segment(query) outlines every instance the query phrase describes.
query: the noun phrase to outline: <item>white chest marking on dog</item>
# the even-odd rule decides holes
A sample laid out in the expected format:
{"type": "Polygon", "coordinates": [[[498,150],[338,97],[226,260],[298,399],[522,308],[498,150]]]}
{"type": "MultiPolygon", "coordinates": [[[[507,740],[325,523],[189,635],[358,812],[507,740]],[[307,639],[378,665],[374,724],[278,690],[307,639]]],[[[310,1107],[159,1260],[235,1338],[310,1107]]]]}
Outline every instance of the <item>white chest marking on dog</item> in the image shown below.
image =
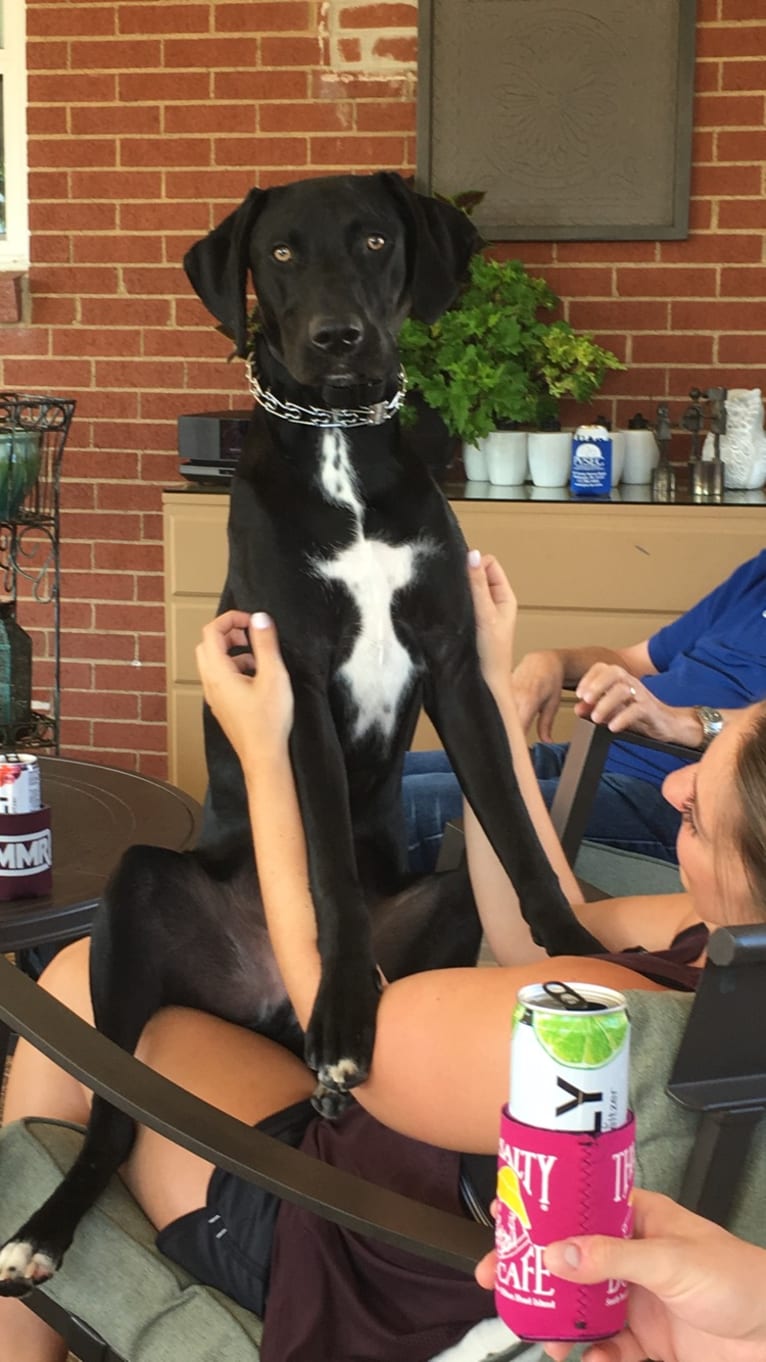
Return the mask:
{"type": "Polygon", "coordinates": [[[350,656],[339,672],[357,708],[354,724],[354,737],[360,739],[377,725],[387,739],[392,734],[401,700],[412,681],[413,665],[409,654],[395,634],[391,610],[394,594],[414,581],[419,556],[428,550],[427,543],[391,545],[380,539],[365,537],[363,531],[363,505],[349,460],[346,439],[340,431],[323,432],[320,456],[319,479],[328,500],[344,505],[354,512],[357,523],[357,536],[332,558],[315,561],[315,571],[329,581],[341,583],[353,598],[360,615],[359,630],[350,656]]]}

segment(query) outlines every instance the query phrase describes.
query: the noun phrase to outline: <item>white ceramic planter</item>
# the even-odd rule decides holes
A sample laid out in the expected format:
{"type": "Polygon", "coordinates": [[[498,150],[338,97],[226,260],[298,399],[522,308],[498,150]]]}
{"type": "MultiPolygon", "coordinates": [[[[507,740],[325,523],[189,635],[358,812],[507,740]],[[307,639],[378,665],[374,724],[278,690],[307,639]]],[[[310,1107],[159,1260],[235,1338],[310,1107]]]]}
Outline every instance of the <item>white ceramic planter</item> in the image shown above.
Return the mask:
{"type": "Polygon", "coordinates": [[[630,485],[645,485],[651,483],[652,473],[658,462],[659,452],[653,431],[646,429],[624,431],[625,443],[625,459],[622,477],[623,483],[630,485]]]}
{"type": "Polygon", "coordinates": [[[572,431],[541,431],[529,433],[527,446],[530,475],[535,486],[542,488],[557,488],[567,486],[570,477],[572,450],[572,431]]]}
{"type": "Polygon", "coordinates": [[[620,431],[612,431],[612,487],[617,487],[623,477],[626,454],[626,432],[620,431]]]}
{"type": "Polygon", "coordinates": [[[463,462],[467,481],[486,481],[488,477],[487,460],[482,444],[471,444],[463,442],[463,462]]]}
{"type": "Polygon", "coordinates": [[[488,481],[493,485],[508,486],[517,486],[524,483],[527,473],[527,433],[523,431],[494,431],[480,443],[486,459],[488,481]]]}

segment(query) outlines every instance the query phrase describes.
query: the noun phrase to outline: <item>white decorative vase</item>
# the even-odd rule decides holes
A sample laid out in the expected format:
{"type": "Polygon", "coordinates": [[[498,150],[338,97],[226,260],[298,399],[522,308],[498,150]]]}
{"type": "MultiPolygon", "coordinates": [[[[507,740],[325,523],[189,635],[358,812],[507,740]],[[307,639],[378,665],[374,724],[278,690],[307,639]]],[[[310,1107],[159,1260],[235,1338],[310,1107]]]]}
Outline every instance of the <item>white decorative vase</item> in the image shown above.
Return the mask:
{"type": "Polygon", "coordinates": [[[626,455],[626,432],[622,431],[611,431],[612,441],[612,488],[617,487],[623,477],[626,455]]]}
{"type": "Polygon", "coordinates": [[[539,431],[528,434],[528,454],[530,474],[534,485],[541,488],[557,488],[566,486],[570,480],[573,436],[571,431],[539,431]]]}
{"type": "MultiPolygon", "coordinates": [[[[724,466],[724,483],[727,488],[756,489],[762,487],[766,478],[766,434],[764,430],[764,406],[760,389],[729,389],[725,401],[727,424],[726,433],[720,436],[720,453],[724,466]]],[[[703,447],[703,460],[713,459],[715,450],[715,436],[708,432],[703,447]]]]}
{"type": "Polygon", "coordinates": [[[488,476],[486,455],[481,442],[474,444],[464,442],[462,451],[466,479],[470,481],[486,481],[488,476]]]}
{"type": "Polygon", "coordinates": [[[489,482],[494,485],[505,486],[517,486],[524,483],[527,472],[527,433],[523,431],[503,431],[499,430],[492,433],[481,441],[481,448],[485,456],[489,482]]]}

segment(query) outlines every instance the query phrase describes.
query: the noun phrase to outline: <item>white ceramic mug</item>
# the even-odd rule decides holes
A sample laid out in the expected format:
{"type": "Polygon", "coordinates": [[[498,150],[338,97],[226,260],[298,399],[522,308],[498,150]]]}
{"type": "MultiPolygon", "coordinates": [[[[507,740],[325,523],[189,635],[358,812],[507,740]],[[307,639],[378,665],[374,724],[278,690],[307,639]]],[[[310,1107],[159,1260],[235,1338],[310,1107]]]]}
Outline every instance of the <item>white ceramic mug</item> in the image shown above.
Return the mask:
{"type": "Polygon", "coordinates": [[[529,433],[528,439],[528,455],[530,475],[535,486],[543,488],[565,487],[570,480],[572,449],[572,431],[542,431],[529,433]]]}
{"type": "Polygon", "coordinates": [[[526,431],[495,431],[481,441],[481,446],[485,455],[489,482],[494,485],[507,486],[517,486],[524,483],[527,472],[527,446],[528,439],[526,431]]]}
{"type": "Polygon", "coordinates": [[[611,435],[612,441],[612,488],[618,486],[624,474],[624,468],[626,456],[626,431],[612,431],[611,435]]]}

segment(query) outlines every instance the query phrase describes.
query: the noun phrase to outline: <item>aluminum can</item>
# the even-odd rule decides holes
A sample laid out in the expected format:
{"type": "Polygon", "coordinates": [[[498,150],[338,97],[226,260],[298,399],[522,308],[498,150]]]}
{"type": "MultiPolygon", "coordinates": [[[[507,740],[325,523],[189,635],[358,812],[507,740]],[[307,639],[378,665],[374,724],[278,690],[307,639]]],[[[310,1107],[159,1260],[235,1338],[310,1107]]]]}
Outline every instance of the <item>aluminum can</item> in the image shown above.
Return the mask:
{"type": "Polygon", "coordinates": [[[540,1129],[596,1133],[621,1128],[628,1119],[629,1044],[630,1023],[623,994],[598,985],[555,982],[524,987],[519,993],[513,1015],[509,1112],[514,1119],[540,1129]]]}
{"type": "Polygon", "coordinates": [[[0,814],[24,814],[34,812],[42,808],[40,773],[38,758],[32,754],[0,753],[0,814]]]}

